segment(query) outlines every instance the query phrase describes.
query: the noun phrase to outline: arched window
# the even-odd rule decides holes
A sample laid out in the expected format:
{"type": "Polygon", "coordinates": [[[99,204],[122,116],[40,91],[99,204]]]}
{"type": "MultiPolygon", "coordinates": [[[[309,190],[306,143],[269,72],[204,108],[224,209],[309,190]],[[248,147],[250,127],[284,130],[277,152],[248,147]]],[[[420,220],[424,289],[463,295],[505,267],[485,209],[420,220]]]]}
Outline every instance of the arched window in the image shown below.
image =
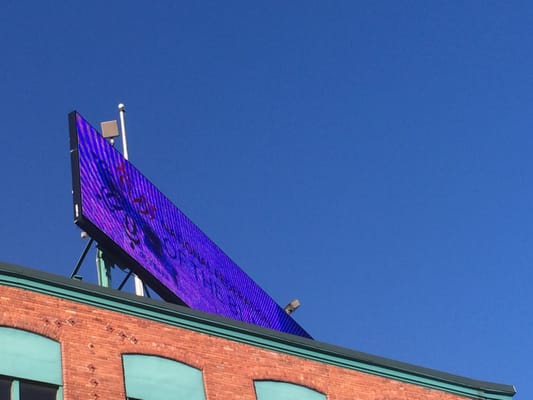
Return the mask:
{"type": "Polygon", "coordinates": [[[61,352],[59,343],[51,339],[26,331],[8,327],[0,326],[0,399],[25,400],[51,400],[62,399],[62,389],[61,352]]]}
{"type": "Polygon", "coordinates": [[[126,393],[127,399],[148,400],[184,399],[191,400],[205,400],[202,372],[197,369],[176,361],[156,356],[130,354],[122,355],[125,381],[126,393]]]}
{"type": "Polygon", "coordinates": [[[258,400],[326,400],[326,396],[323,394],[307,387],[286,382],[272,381],[255,381],[254,383],[256,394],[258,400]]]}

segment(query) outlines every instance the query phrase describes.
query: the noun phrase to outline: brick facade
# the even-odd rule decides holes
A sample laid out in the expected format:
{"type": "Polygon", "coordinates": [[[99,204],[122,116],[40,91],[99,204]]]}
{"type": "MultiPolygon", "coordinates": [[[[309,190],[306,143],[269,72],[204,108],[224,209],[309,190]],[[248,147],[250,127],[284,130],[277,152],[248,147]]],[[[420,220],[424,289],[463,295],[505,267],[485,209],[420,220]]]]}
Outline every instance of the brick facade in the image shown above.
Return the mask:
{"type": "Polygon", "coordinates": [[[40,334],[60,342],[62,351],[63,387],[65,399],[125,399],[121,354],[129,353],[164,356],[187,364],[202,370],[207,400],[234,399],[251,400],[255,399],[253,380],[277,380],[303,385],[326,394],[329,400],[451,400],[465,398],[445,391],[392,379],[257,346],[152,320],[17,287],[0,286],[0,325],[18,328],[40,334]]]}

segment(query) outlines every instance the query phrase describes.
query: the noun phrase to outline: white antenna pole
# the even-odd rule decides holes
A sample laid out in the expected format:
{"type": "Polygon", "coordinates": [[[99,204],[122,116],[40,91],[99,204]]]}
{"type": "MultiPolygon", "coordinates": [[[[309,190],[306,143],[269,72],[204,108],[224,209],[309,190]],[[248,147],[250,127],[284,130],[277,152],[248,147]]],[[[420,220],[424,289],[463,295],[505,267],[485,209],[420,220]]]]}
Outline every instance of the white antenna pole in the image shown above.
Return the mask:
{"type": "MultiPolygon", "coordinates": [[[[125,105],[121,103],[118,106],[120,118],[121,128],[121,135],[123,151],[123,155],[126,160],[128,160],[128,152],[126,136],[125,121],[125,105]]],[[[142,282],[140,278],[136,275],[134,275],[135,291],[136,295],[140,296],[144,296],[144,287],[142,282]]]]}
{"type": "Polygon", "coordinates": [[[125,119],[125,105],[121,103],[118,106],[120,118],[121,126],[121,135],[123,150],[124,159],[129,160],[128,153],[126,136],[125,119]]]}

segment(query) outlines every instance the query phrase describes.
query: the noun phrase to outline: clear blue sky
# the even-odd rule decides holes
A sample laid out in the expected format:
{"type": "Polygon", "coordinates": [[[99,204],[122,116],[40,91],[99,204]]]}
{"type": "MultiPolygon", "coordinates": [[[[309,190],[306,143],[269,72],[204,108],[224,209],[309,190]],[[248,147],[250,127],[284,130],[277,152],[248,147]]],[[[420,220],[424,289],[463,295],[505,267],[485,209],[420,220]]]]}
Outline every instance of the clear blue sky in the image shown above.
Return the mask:
{"type": "MultiPolygon", "coordinates": [[[[298,296],[303,305],[294,318],[320,341],[478,379],[517,385],[517,400],[533,399],[533,290],[533,52],[533,2],[447,1],[247,2],[104,1],[62,2],[3,0],[0,15],[0,175],[3,189],[0,205],[0,260],[69,276],[84,245],[73,223],[67,113],[75,108],[94,124],[117,117],[117,103],[126,103],[130,160],[280,304],[298,296]]],[[[89,261],[82,272],[90,282],[93,265],[89,261]]]]}

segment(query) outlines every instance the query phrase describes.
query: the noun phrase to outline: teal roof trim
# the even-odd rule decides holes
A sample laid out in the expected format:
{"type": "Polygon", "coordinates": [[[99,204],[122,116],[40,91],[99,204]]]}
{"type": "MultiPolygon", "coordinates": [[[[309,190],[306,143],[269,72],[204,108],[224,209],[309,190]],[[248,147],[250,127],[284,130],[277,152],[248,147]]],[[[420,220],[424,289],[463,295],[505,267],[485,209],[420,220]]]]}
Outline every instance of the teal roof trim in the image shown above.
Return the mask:
{"type": "Polygon", "coordinates": [[[202,312],[185,307],[147,298],[62,277],[5,263],[0,262],[0,285],[16,287],[118,312],[204,333],[320,362],[456,394],[474,399],[495,400],[510,400],[516,392],[513,386],[475,380],[355,351],[297,336],[283,333],[202,312]]]}

